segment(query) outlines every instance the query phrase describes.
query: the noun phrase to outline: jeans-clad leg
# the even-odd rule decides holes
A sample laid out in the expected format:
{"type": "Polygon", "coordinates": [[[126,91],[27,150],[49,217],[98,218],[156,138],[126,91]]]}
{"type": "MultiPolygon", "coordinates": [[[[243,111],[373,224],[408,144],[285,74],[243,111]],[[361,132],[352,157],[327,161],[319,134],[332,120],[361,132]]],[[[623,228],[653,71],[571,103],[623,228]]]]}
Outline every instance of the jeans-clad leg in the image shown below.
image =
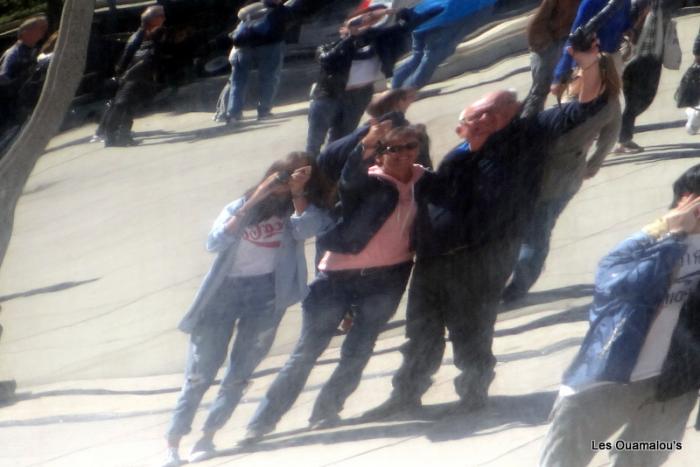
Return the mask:
{"type": "Polygon", "coordinates": [[[310,103],[308,118],[308,128],[306,148],[306,152],[314,156],[317,156],[326,139],[327,134],[332,122],[336,119],[340,104],[338,99],[329,97],[313,98],[310,103]]]}
{"type": "Polygon", "coordinates": [[[374,90],[373,84],[361,88],[346,90],[341,99],[338,111],[340,117],[337,122],[330,129],[328,141],[331,142],[341,138],[353,132],[357,127],[372,97],[374,90]]]}
{"type": "Polygon", "coordinates": [[[240,308],[237,333],[231,350],[229,366],[221,383],[217,397],[211,407],[203,428],[203,432],[211,432],[219,430],[231,417],[249,383],[250,377],[255,369],[267,354],[274,340],[278,325],[283,313],[275,309],[274,302],[274,277],[270,275],[257,281],[239,294],[238,299],[240,308]]]}
{"type": "Polygon", "coordinates": [[[167,437],[181,437],[191,431],[191,425],[202,398],[213,382],[219,369],[226,357],[229,342],[233,332],[236,317],[235,302],[235,291],[225,282],[212,299],[212,307],[207,309],[205,317],[195,328],[191,334],[185,373],[185,380],[177,403],[173,413],[171,424],[167,432],[167,437]]]}
{"type": "Polygon", "coordinates": [[[245,102],[249,74],[254,64],[253,53],[249,47],[244,47],[237,50],[234,55],[232,63],[231,85],[230,89],[229,106],[227,113],[228,118],[234,119],[239,118],[242,114],[245,102]]]}
{"type": "Polygon", "coordinates": [[[346,310],[346,299],[342,294],[342,290],[325,272],[320,272],[310,287],[310,292],[303,304],[303,313],[302,332],[294,350],[263,398],[248,426],[251,430],[265,430],[273,428],[279,420],[291,407],[301,392],[316,361],[328,345],[346,310]]]}
{"type": "Polygon", "coordinates": [[[574,194],[572,193],[553,200],[538,202],[531,220],[525,230],[518,257],[511,280],[504,293],[504,300],[511,300],[519,298],[525,295],[538,279],[540,275],[548,255],[552,231],[558,218],[574,194]]]}
{"type": "Polygon", "coordinates": [[[378,335],[396,311],[406,286],[412,265],[408,263],[397,267],[387,268],[387,272],[379,272],[357,278],[354,284],[357,307],[352,326],[342,346],[340,362],[327,382],[323,387],[315,403],[310,420],[321,420],[335,415],[341,411],[345,401],[357,388],[361,380],[362,373],[372,354],[378,335]]]}
{"type": "Polygon", "coordinates": [[[254,50],[256,59],[259,77],[259,96],[257,108],[258,115],[263,116],[270,113],[278,89],[283,62],[285,49],[285,45],[283,41],[278,43],[256,47],[254,50]]]}

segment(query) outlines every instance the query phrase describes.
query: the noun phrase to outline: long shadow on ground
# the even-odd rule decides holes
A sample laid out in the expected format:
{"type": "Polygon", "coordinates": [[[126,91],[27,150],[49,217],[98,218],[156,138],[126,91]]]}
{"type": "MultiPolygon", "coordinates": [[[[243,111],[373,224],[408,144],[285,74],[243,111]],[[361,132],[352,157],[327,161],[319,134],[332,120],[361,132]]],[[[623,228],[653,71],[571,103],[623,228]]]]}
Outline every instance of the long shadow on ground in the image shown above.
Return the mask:
{"type": "Polygon", "coordinates": [[[534,426],[546,424],[557,394],[553,391],[512,396],[492,396],[486,408],[472,413],[461,412],[457,402],[425,406],[414,412],[386,420],[370,420],[360,417],[345,420],[337,427],[329,431],[300,429],[268,435],[260,444],[245,446],[219,451],[219,457],[252,454],[256,452],[272,451],[294,447],[343,443],[384,438],[405,438],[410,439],[424,436],[432,442],[442,442],[476,436],[483,432],[490,434],[506,430],[516,426],[534,426]]]}

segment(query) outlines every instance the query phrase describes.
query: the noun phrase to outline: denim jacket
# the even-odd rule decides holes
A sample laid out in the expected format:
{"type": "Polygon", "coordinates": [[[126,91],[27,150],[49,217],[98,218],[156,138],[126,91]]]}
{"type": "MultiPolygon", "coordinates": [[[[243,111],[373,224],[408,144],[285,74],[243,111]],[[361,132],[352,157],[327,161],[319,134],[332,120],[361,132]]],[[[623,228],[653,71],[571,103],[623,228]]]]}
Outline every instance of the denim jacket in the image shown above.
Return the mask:
{"type": "MultiPolygon", "coordinates": [[[[287,219],[280,246],[275,259],[275,308],[280,314],[288,307],[304,298],[308,292],[307,282],[308,276],[304,250],[304,240],[315,235],[329,225],[330,219],[325,211],[313,205],[309,205],[301,215],[294,214],[287,219]]],[[[203,281],[190,308],[178,326],[183,332],[191,333],[208,308],[210,301],[226,277],[235,259],[240,241],[240,235],[231,235],[225,231],[225,223],[244,205],[244,198],[240,198],[226,206],[218,216],[208,237],[206,246],[208,251],[217,253],[216,259],[203,281]]]]}
{"type": "MultiPolygon", "coordinates": [[[[679,237],[671,236],[658,240],[643,231],[625,240],[600,261],[596,276],[594,301],[589,312],[590,328],[574,361],[564,374],[563,384],[580,390],[596,382],[610,382],[627,383],[636,364],[646,337],[671,283],[673,272],[688,248],[679,237]]],[[[698,387],[700,383],[700,330],[698,311],[699,295],[697,289],[684,304],[672,340],[659,380],[656,397],[661,400],[671,398],[698,387]]]]}

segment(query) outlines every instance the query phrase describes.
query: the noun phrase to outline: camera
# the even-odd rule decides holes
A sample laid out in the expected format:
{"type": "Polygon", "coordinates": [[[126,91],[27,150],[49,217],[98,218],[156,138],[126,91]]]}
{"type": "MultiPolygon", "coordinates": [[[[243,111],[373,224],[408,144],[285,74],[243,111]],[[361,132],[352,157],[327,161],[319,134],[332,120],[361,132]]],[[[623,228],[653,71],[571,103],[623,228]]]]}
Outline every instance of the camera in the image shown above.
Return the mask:
{"type": "Polygon", "coordinates": [[[284,184],[288,183],[291,177],[291,174],[287,171],[282,170],[277,172],[276,179],[276,183],[283,184],[284,184]]]}

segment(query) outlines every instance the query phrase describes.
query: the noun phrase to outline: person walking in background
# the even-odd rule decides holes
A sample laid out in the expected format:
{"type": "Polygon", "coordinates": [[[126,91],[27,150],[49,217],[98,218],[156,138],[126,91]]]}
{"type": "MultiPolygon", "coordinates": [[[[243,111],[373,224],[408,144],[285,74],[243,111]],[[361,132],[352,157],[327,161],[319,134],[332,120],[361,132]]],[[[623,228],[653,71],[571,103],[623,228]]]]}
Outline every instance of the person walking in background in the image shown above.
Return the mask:
{"type": "Polygon", "coordinates": [[[595,278],[595,294],[589,314],[590,327],[574,360],[563,376],[563,382],[544,444],[540,463],[541,467],[585,467],[598,450],[607,450],[613,465],[661,466],[674,450],[679,450],[690,414],[697,400],[700,385],[700,265],[695,260],[700,253],[700,164],[687,170],[673,185],[672,209],[660,219],[618,245],[600,261],[595,278]],[[646,448],[634,449],[634,443],[645,443],[646,448]],[[617,432],[617,442],[606,441],[617,432]]]}
{"type": "Polygon", "coordinates": [[[283,5],[283,0],[264,0],[249,6],[249,10],[243,9],[238,13],[241,21],[231,36],[234,48],[230,55],[231,63],[230,93],[226,118],[228,123],[235,123],[241,120],[244,107],[249,75],[253,68],[257,68],[259,76],[258,96],[256,107],[258,120],[269,118],[273,115],[271,111],[278,88],[285,50],[285,35],[289,28],[299,20],[299,11],[304,2],[297,2],[290,6],[283,5]]]}
{"type": "Polygon", "coordinates": [[[693,106],[686,109],[686,113],[687,121],[685,126],[687,133],[692,135],[697,134],[700,129],[700,99],[697,98],[700,94],[700,30],[699,30],[694,42],[693,50],[694,58],[694,64],[690,66],[695,68],[694,94],[696,98],[694,98],[692,103],[687,104],[693,106]]]}
{"type": "Polygon", "coordinates": [[[530,51],[530,63],[532,78],[532,85],[528,94],[524,101],[523,116],[529,116],[534,115],[543,110],[545,102],[550,90],[554,69],[560,58],[573,21],[577,13],[580,0],[543,0],[532,19],[528,25],[527,34],[530,51]]]}
{"type": "Polygon", "coordinates": [[[384,5],[376,5],[349,18],[340,29],[341,40],[319,47],[318,56],[321,67],[318,80],[312,87],[308,121],[307,152],[317,154],[327,138],[330,143],[354,131],[357,127],[374,91],[374,82],[382,77],[391,78],[396,62],[409,48],[410,32],[442,11],[440,6],[425,9],[419,13],[410,8],[400,9],[388,24],[380,24],[392,10],[388,10],[384,5]]]}
{"type": "Polygon", "coordinates": [[[313,160],[306,153],[294,152],[270,166],[261,182],[242,197],[226,206],[215,221],[207,241],[207,250],[218,253],[191,306],[178,328],[191,335],[184,383],[166,435],[168,448],[164,467],[180,466],[178,448],[182,437],[190,432],[193,419],[202,398],[212,383],[225,358],[234,328],[238,328],[230,354],[228,367],[203,428],[203,434],[191,450],[190,462],[203,460],[215,454],[214,435],[228,421],[249,384],[252,373],[271,348],[279,323],[286,309],[303,298],[308,293],[304,242],[331,224],[325,211],[328,207],[329,189],[313,160]]]}
{"type": "Polygon", "coordinates": [[[38,46],[45,37],[48,30],[48,24],[46,16],[37,16],[26,20],[19,26],[17,34],[17,41],[3,53],[0,59],[0,113],[2,117],[2,123],[0,123],[0,132],[13,125],[22,124],[25,114],[19,111],[18,97],[21,88],[30,77],[33,72],[37,62],[38,46]]]}
{"type": "MultiPolygon", "coordinates": [[[[312,87],[308,118],[308,129],[306,151],[313,155],[317,155],[325,141],[331,142],[340,138],[355,130],[374,92],[374,82],[382,77],[383,64],[378,55],[372,35],[368,34],[370,28],[387,15],[390,11],[383,5],[378,8],[362,11],[346,20],[340,28],[340,40],[320,46],[317,51],[317,59],[320,64],[319,78],[312,87]]],[[[393,63],[388,66],[393,68],[393,63]]]]}
{"type": "Polygon", "coordinates": [[[115,69],[118,76],[118,88],[112,104],[108,106],[93,140],[104,139],[105,147],[113,147],[132,146],[139,143],[133,139],[131,132],[136,107],[153,98],[157,88],[156,82],[159,64],[162,54],[161,48],[164,40],[164,34],[165,12],[162,6],[156,5],[147,8],[141,15],[141,27],[130,38],[123,54],[115,69]]]}
{"type": "MultiPolygon", "coordinates": [[[[584,180],[595,176],[603,162],[617,141],[621,123],[621,111],[619,97],[621,84],[612,57],[602,53],[599,62],[602,85],[608,97],[608,102],[600,111],[580,125],[555,140],[545,156],[545,163],[540,194],[532,218],[525,229],[517,261],[509,283],[502,295],[504,302],[512,302],[524,297],[538,279],[548,255],[551,235],[557,220],[569,202],[580,188],[584,180]],[[587,158],[589,149],[595,140],[595,151],[587,158]]],[[[578,84],[579,80],[575,78],[570,88],[578,84]]],[[[576,99],[578,90],[574,90],[572,97],[576,99]]]]}
{"type": "Polygon", "coordinates": [[[417,131],[409,125],[392,129],[389,120],[374,125],[349,157],[339,185],[341,213],[334,227],[318,237],[319,246],[326,252],[318,267],[319,272],[310,286],[311,292],[302,304],[303,326],[301,336],[294,350],[263,398],[248,426],[245,442],[254,442],[273,430],[280,419],[291,407],[303,388],[316,361],[328,345],[349,306],[355,305],[354,321],[343,343],[338,365],[319,393],[309,420],[311,428],[322,428],[337,425],[345,401],[359,385],[362,373],[371,356],[378,335],[397,309],[413,266],[413,252],[409,241],[416,212],[413,187],[426,171],[423,167],[415,164],[419,147],[417,131]]]}
{"type": "Polygon", "coordinates": [[[439,14],[422,24],[413,31],[412,55],[396,69],[392,82],[392,88],[409,87],[418,89],[426,85],[439,65],[454,53],[458,45],[465,36],[487,22],[491,16],[495,0],[424,0],[414,7],[414,11],[420,14],[430,9],[441,8],[442,10],[439,14]]]}
{"type": "Polygon", "coordinates": [[[641,152],[645,149],[633,141],[635,122],[637,117],[641,114],[652,104],[657,92],[664,61],[666,31],[671,25],[671,14],[679,8],[679,0],[640,0],[634,11],[639,17],[632,17],[633,21],[637,20],[643,24],[634,55],[624,68],[622,76],[625,105],[622,117],[622,125],[619,137],[619,143],[614,150],[614,154],[633,154],[641,152]]]}

